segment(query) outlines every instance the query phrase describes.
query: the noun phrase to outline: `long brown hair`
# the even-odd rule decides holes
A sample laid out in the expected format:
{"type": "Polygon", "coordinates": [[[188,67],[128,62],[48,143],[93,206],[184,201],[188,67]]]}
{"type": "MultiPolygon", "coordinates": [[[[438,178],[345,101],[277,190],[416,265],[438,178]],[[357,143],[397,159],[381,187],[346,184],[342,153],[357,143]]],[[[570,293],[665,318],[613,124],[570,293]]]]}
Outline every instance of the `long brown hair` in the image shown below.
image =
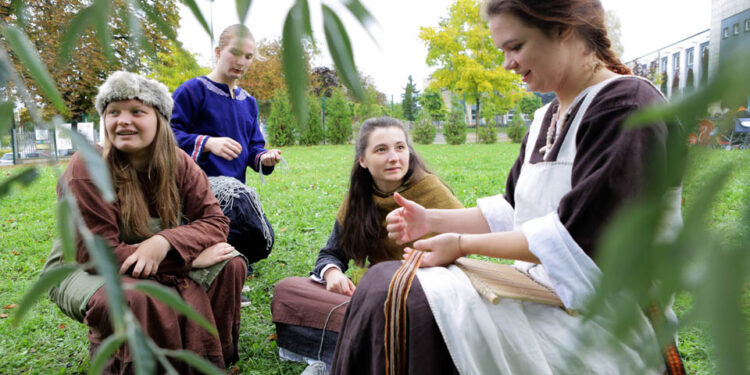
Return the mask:
{"type": "MultiPolygon", "coordinates": [[[[149,206],[154,205],[163,229],[179,226],[181,207],[181,202],[175,178],[179,160],[177,155],[176,144],[169,122],[158,111],[154,110],[157,117],[157,130],[153,141],[148,147],[149,154],[147,172],[147,178],[153,182],[151,191],[144,191],[136,170],[129,162],[125,154],[114,147],[106,135],[105,139],[103,156],[109,169],[121,209],[121,227],[125,234],[140,237],[149,237],[154,234],[149,223],[149,206]]],[[[105,118],[107,111],[103,111],[105,118]]]]}
{"type": "Polygon", "coordinates": [[[354,160],[351,174],[346,213],[344,220],[341,224],[343,228],[340,245],[342,252],[359,266],[363,266],[368,255],[375,255],[375,258],[386,258],[387,254],[383,238],[386,232],[372,197],[374,192],[374,181],[368,169],[361,167],[359,160],[364,157],[368,144],[370,134],[376,129],[380,128],[399,127],[404,133],[409,153],[409,166],[402,180],[402,184],[416,175],[430,173],[422,160],[413,148],[409,140],[408,134],[404,126],[399,120],[388,117],[370,118],[363,122],[359,131],[356,142],[354,160]]]}
{"type": "Polygon", "coordinates": [[[619,74],[631,74],[631,70],[621,62],[619,58],[611,48],[611,44],[604,21],[605,17],[604,10],[599,0],[487,0],[483,5],[482,10],[484,18],[505,13],[509,13],[518,17],[527,24],[537,28],[549,36],[557,32],[561,32],[569,28],[578,34],[586,44],[590,51],[594,52],[597,59],[604,63],[609,70],[619,74]]]}

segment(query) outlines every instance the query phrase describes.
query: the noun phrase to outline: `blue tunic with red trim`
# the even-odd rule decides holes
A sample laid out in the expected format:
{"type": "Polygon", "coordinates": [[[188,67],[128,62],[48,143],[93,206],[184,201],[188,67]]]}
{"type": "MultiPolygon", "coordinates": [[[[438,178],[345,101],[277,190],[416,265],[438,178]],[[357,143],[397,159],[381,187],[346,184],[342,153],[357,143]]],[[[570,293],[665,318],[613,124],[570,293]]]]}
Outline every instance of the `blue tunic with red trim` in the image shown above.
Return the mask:
{"type": "MultiPolygon", "coordinates": [[[[258,120],[258,107],[255,99],[240,87],[234,90],[234,98],[231,97],[228,85],[215,82],[203,76],[186,81],[173,93],[174,105],[171,125],[180,148],[187,152],[209,176],[228,176],[233,177],[245,183],[246,167],[250,167],[257,172],[260,164],[260,156],[266,152],[264,138],[260,130],[258,120]],[[228,161],[205,150],[206,141],[211,137],[230,137],[242,145],[242,152],[236,159],[228,161]]],[[[274,168],[263,166],[263,174],[270,174],[274,168]]]]}

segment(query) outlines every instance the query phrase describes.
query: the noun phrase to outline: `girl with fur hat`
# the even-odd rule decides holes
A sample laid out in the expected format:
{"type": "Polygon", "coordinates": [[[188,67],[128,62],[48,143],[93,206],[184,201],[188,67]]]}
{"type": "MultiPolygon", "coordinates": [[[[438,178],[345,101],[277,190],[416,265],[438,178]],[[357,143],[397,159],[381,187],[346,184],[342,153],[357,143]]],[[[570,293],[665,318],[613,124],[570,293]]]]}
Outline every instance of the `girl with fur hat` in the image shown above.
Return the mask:
{"type": "MultiPolygon", "coordinates": [[[[226,241],[228,222],[211,191],[205,174],[176,144],[169,124],[173,103],[167,88],[159,82],[129,72],[114,72],[101,86],[94,103],[104,122],[105,140],[102,155],[108,167],[117,198],[110,204],[100,196],[80,154],[74,154],[58,184],[59,196],[65,183],[76,200],[81,214],[89,229],[108,243],[119,266],[124,285],[145,279],[170,287],[190,305],[216,326],[219,336],[215,336],[161,302],[138,291],[125,290],[126,302],[148,336],[160,347],[173,350],[186,349],[204,357],[221,369],[238,358],[238,344],[240,320],[240,293],[245,273],[245,261],[226,241]]],[[[113,330],[109,318],[103,278],[91,270],[75,272],[50,291],[50,297],[65,313],[89,326],[90,351],[92,355],[113,330]]],[[[128,347],[115,352],[104,373],[131,373],[133,358],[128,347]]],[[[76,262],[86,264],[91,258],[80,237],[77,243],[76,262]]],[[[61,250],[57,242],[44,270],[61,262],[61,250]]],[[[180,374],[193,372],[192,368],[173,359],[173,364],[180,374]]]]}

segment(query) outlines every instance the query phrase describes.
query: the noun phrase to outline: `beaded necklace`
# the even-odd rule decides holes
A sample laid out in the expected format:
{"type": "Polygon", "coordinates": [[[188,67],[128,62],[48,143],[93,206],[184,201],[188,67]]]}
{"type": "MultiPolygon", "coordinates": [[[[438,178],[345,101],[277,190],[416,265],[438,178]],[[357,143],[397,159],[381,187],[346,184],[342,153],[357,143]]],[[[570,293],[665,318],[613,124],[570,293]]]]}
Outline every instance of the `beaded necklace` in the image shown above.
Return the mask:
{"type": "Polygon", "coordinates": [[[548,158],[548,153],[552,148],[563,129],[568,115],[568,111],[566,111],[560,118],[559,113],[559,104],[558,106],[553,114],[546,136],[546,142],[545,146],[541,147],[539,151],[544,157],[546,161],[548,158]]]}

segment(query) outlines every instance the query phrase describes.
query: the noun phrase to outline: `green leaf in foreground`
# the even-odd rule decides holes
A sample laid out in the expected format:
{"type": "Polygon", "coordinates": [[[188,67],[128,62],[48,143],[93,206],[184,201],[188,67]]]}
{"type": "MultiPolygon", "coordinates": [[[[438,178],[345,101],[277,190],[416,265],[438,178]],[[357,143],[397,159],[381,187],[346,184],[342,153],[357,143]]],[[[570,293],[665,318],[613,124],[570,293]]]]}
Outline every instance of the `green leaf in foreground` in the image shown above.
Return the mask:
{"type": "Polygon", "coordinates": [[[150,375],[156,373],[156,363],[153,352],[150,349],[147,338],[135,316],[128,310],[124,317],[126,324],[126,334],[131,355],[134,360],[133,365],[136,375],[150,375]]]}
{"type": "Polygon", "coordinates": [[[94,264],[99,275],[103,276],[105,283],[107,304],[109,311],[110,319],[115,332],[122,331],[125,326],[125,322],[123,318],[125,314],[126,308],[125,296],[123,290],[116,259],[108,244],[102,238],[93,235],[89,233],[88,235],[82,234],[88,253],[94,264]]]}
{"type": "Polygon", "coordinates": [[[67,109],[60,94],[57,89],[55,83],[44,64],[39,57],[35,49],[24,33],[16,27],[11,25],[6,24],[2,26],[2,33],[5,37],[6,42],[12,50],[15,56],[21,61],[21,65],[25,67],[34,80],[39,86],[44,94],[52,103],[60,113],[68,113],[67,109]]]}
{"type": "Polygon", "coordinates": [[[252,0],[236,0],[236,4],[237,14],[240,21],[240,24],[244,24],[252,2],[252,0]]]}
{"type": "Polygon", "coordinates": [[[57,203],[57,210],[56,221],[59,236],[63,250],[63,259],[66,261],[70,261],[74,260],[76,251],[76,231],[72,213],[74,207],[70,204],[76,204],[71,202],[71,198],[63,196],[57,203]]]}
{"type": "Polygon", "coordinates": [[[166,304],[195,322],[215,336],[219,336],[215,326],[210,323],[206,318],[201,315],[185,302],[179,294],[168,288],[155,282],[142,281],[132,284],[128,284],[125,288],[132,290],[136,290],[148,295],[166,304]]]}
{"type": "Polygon", "coordinates": [[[35,167],[30,167],[4,181],[0,185],[0,198],[1,198],[8,194],[13,184],[18,183],[24,186],[28,186],[32,182],[38,177],[39,173],[38,169],[35,167]]]}
{"type": "Polygon", "coordinates": [[[359,80],[359,76],[354,61],[351,43],[345,28],[342,22],[332,9],[324,5],[322,7],[324,22],[324,29],[329,51],[334,61],[337,70],[346,84],[351,89],[358,100],[365,100],[364,91],[359,80]]]}
{"type": "Polygon", "coordinates": [[[13,317],[13,324],[16,328],[23,318],[31,309],[38,299],[43,296],[45,292],[62,281],[62,280],[80,267],[78,265],[68,264],[62,264],[51,269],[38,279],[24,295],[13,317]]]}
{"type": "Polygon", "coordinates": [[[181,2],[187,6],[201,25],[207,34],[210,36],[212,41],[214,37],[212,34],[209,26],[199,7],[196,2],[197,1],[191,0],[181,0],[181,2]]]}
{"type": "Polygon", "coordinates": [[[62,128],[58,128],[65,134],[70,137],[72,142],[78,149],[78,153],[84,160],[89,175],[94,183],[97,187],[103,199],[107,202],[113,202],[115,197],[110,175],[107,166],[99,152],[89,143],[87,139],[77,132],[62,128]]]}
{"type": "Polygon", "coordinates": [[[283,30],[282,47],[284,72],[294,111],[298,123],[306,123],[308,114],[307,109],[306,86],[307,88],[307,73],[305,65],[302,41],[303,36],[302,21],[302,11],[299,6],[295,4],[289,11],[285,20],[283,30]]]}
{"type": "Polygon", "coordinates": [[[6,130],[9,128],[13,121],[13,109],[14,107],[12,102],[8,102],[2,101],[0,104],[0,134],[6,134],[6,130]]]}
{"type": "Polygon", "coordinates": [[[167,355],[178,359],[186,363],[202,372],[206,374],[220,375],[224,375],[224,372],[217,368],[211,363],[204,358],[192,352],[184,350],[173,351],[171,350],[163,350],[167,355]]]}
{"type": "Polygon", "coordinates": [[[92,5],[82,9],[73,17],[63,36],[61,41],[56,63],[60,65],[67,63],[73,49],[86,29],[92,25],[95,10],[92,5]]]}
{"type": "Polygon", "coordinates": [[[107,361],[120,346],[125,342],[126,338],[123,334],[114,333],[108,337],[101,343],[93,357],[91,359],[88,374],[95,375],[101,374],[107,361]]]}

